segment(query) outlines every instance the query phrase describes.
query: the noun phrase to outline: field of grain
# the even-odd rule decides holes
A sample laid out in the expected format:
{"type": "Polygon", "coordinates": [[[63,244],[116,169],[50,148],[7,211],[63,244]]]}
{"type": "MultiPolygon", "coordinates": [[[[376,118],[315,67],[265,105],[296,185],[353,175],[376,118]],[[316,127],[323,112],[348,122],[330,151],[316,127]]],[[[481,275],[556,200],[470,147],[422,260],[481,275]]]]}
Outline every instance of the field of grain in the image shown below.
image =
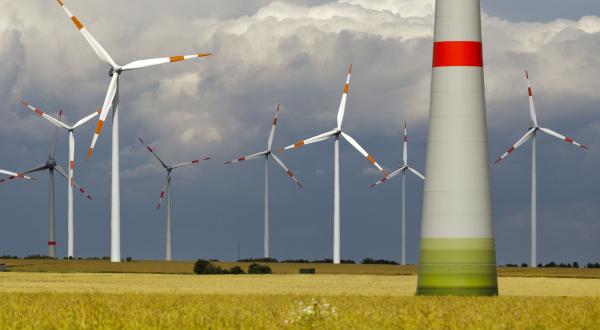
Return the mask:
{"type": "MultiPolygon", "coordinates": [[[[109,261],[93,260],[42,260],[20,259],[0,259],[0,264],[5,264],[10,272],[48,272],[71,273],[138,273],[161,274],[192,274],[194,261],[138,261],[115,263],[109,261]]],[[[274,274],[297,274],[300,268],[315,268],[317,274],[344,274],[367,275],[417,275],[417,266],[382,265],[343,264],[339,265],[319,263],[260,263],[268,265],[272,269],[274,274]]],[[[600,278],[600,269],[568,268],[518,268],[498,267],[498,273],[499,277],[550,277],[573,278],[600,278]]],[[[227,269],[237,265],[246,270],[250,263],[226,262],[216,262],[216,264],[227,269]]]]}
{"type": "Polygon", "coordinates": [[[597,328],[597,321],[600,317],[600,279],[512,277],[499,278],[501,296],[488,298],[448,297],[415,297],[416,276],[346,275],[194,275],[91,273],[44,273],[8,272],[0,274],[0,328],[78,328],[101,329],[115,328],[128,329],[250,328],[254,329],[297,328],[367,329],[432,328],[458,329],[473,328],[504,329],[556,328],[562,329],[581,328],[597,328]]]}

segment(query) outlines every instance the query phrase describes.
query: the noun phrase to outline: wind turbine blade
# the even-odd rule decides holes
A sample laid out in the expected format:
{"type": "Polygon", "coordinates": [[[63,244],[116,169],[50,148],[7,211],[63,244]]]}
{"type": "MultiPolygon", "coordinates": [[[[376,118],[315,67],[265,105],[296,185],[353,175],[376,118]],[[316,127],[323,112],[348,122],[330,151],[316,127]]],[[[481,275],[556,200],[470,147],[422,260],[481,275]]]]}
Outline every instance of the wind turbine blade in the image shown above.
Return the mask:
{"type": "Polygon", "coordinates": [[[322,141],[327,139],[338,134],[340,130],[336,129],[331,131],[303,140],[301,140],[293,144],[286,147],[280,148],[276,152],[280,153],[286,150],[294,149],[302,147],[302,146],[322,141]]]}
{"type": "Polygon", "coordinates": [[[526,69],[525,74],[526,78],[528,87],[529,103],[530,110],[530,114],[533,125],[537,127],[538,125],[533,96],[532,88],[529,79],[528,71],[526,69]]]}
{"type": "Polygon", "coordinates": [[[407,125],[405,121],[404,133],[403,138],[403,159],[404,165],[406,165],[408,164],[407,160],[408,156],[408,142],[407,125]]]}
{"type": "Polygon", "coordinates": [[[30,180],[34,180],[34,179],[28,176],[21,174],[9,171],[0,169],[0,174],[8,175],[10,177],[5,179],[0,179],[0,183],[1,183],[7,180],[11,180],[15,178],[22,178],[30,180]]]}
{"type": "Polygon", "coordinates": [[[273,120],[272,124],[272,128],[268,139],[267,151],[271,151],[273,141],[277,123],[278,119],[278,115],[280,110],[280,106],[278,103],[276,110],[273,120]]]}
{"type": "Polygon", "coordinates": [[[160,209],[160,206],[164,197],[166,190],[170,180],[170,173],[169,173],[166,178],[165,183],[161,191],[158,203],[157,204],[157,210],[160,209]]]}
{"type": "Polygon", "coordinates": [[[549,135],[557,138],[566,142],[587,150],[588,149],[590,149],[588,147],[577,142],[572,139],[572,138],[564,136],[554,131],[547,128],[540,128],[541,131],[549,135]]]}
{"type": "Polygon", "coordinates": [[[183,163],[172,166],[172,169],[174,169],[186,166],[193,164],[196,164],[200,162],[200,161],[204,161],[209,160],[212,158],[210,157],[206,157],[200,160],[195,160],[188,162],[183,163]]]}
{"type": "Polygon", "coordinates": [[[75,164],[74,160],[75,148],[75,140],[73,131],[69,131],[69,163],[68,180],[70,185],[72,185],[72,183],[74,172],[75,164]]]}
{"type": "Polygon", "coordinates": [[[412,172],[413,174],[417,176],[423,180],[425,180],[426,179],[424,175],[421,174],[421,173],[414,169],[410,167],[408,167],[408,170],[412,172]]]}
{"type": "Polygon", "coordinates": [[[294,174],[291,170],[289,170],[287,166],[284,164],[282,160],[278,158],[275,154],[272,154],[273,159],[278,163],[278,164],[294,182],[301,188],[303,188],[303,187],[299,180],[294,174]]]}
{"type": "Polygon", "coordinates": [[[360,153],[366,158],[385,175],[388,175],[385,171],[371,155],[367,153],[367,152],[363,147],[359,145],[357,141],[349,135],[343,132],[342,131],[342,136],[360,153]]]}
{"type": "MultiPolygon", "coordinates": [[[[55,127],[55,131],[53,136],[53,140],[51,146],[49,154],[49,158],[54,159],[56,150],[57,141],[58,139],[59,127],[55,127]]],[[[59,115],[59,121],[62,122],[62,110],[60,110],[59,115]]]]}
{"type": "Polygon", "coordinates": [[[46,164],[43,164],[35,168],[25,171],[19,173],[20,175],[24,175],[37,172],[42,170],[46,170],[48,168],[46,164]]]}
{"type": "Polygon", "coordinates": [[[81,22],[64,4],[64,0],[57,0],[57,1],[74,24],[95,52],[100,59],[110,65],[114,69],[118,68],[118,66],[111,57],[106,50],[102,47],[85,27],[81,22]]]}
{"type": "Polygon", "coordinates": [[[242,157],[226,162],[225,163],[225,164],[229,164],[236,163],[244,161],[249,160],[260,158],[261,158],[269,154],[269,151],[263,151],[254,154],[242,157]]]}
{"type": "Polygon", "coordinates": [[[150,146],[146,144],[144,140],[140,137],[138,139],[146,148],[160,163],[166,170],[168,167],[165,163],[154,151],[150,146]]]}
{"type": "Polygon", "coordinates": [[[408,167],[407,166],[403,166],[401,167],[373,184],[370,185],[371,189],[372,188],[388,181],[400,174],[404,170],[408,167]]]}
{"type": "Polygon", "coordinates": [[[36,113],[37,115],[42,117],[57,127],[67,129],[69,129],[69,127],[61,121],[45,113],[40,109],[33,106],[24,101],[21,101],[21,104],[36,113]]]}
{"type": "MultiPolygon", "coordinates": [[[[72,185],[78,189],[80,193],[84,195],[87,199],[92,200],[92,196],[86,192],[87,191],[74,181],[76,180],[71,179],[70,182],[72,185]]],[[[69,179],[63,168],[59,165],[56,165],[55,169],[56,169],[59,174],[68,181],[69,181],[69,179]]]]}
{"type": "Polygon", "coordinates": [[[139,60],[129,63],[122,67],[123,72],[124,71],[142,68],[163,64],[168,63],[176,62],[185,60],[197,58],[210,56],[213,54],[207,53],[199,53],[201,54],[185,55],[173,56],[169,57],[139,60]]]}
{"type": "Polygon", "coordinates": [[[511,154],[524,143],[532,137],[536,129],[537,128],[531,128],[526,134],[513,145],[503,154],[495,161],[495,164],[497,164],[506,158],[511,154]]]}
{"type": "Polygon", "coordinates": [[[349,68],[346,83],[345,81],[343,92],[337,117],[337,129],[341,129],[345,113],[345,111],[349,89],[350,79],[352,71],[352,64],[350,64],[349,68]]]}
{"type": "Polygon", "coordinates": [[[82,125],[86,123],[97,116],[101,113],[102,109],[97,109],[96,111],[89,115],[79,120],[72,128],[75,129],[82,125]]]}
{"type": "Polygon", "coordinates": [[[96,143],[102,131],[104,123],[108,115],[108,113],[114,102],[118,87],[118,80],[119,74],[115,72],[112,77],[107,92],[96,128],[92,141],[92,142],[85,160],[89,160],[92,154],[96,143]]]}

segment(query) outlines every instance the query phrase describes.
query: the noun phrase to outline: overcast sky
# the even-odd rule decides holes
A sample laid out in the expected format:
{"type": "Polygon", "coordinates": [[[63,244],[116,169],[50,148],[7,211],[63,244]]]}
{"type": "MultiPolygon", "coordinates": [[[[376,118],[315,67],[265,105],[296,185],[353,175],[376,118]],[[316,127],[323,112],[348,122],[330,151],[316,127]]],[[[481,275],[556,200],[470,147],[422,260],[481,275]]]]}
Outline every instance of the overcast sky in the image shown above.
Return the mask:
{"type": "MultiPolygon", "coordinates": [[[[167,162],[177,163],[209,155],[214,160],[174,172],[174,259],[206,257],[234,260],[238,241],[242,257],[262,256],[263,169],[261,160],[226,166],[223,161],[264,150],[275,105],[283,104],[274,144],[276,148],[333,128],[348,64],[354,64],[345,128],[388,169],[395,169],[402,160],[401,133],[404,121],[408,121],[410,138],[409,160],[416,169],[424,169],[430,79],[434,0],[314,0],[306,1],[230,0],[116,1],[69,0],[65,2],[120,65],[138,59],[211,51],[215,56],[127,73],[121,81],[122,256],[139,259],[164,258],[166,209],[154,209],[166,175],[136,139],[143,135],[167,162]]],[[[521,136],[530,125],[524,68],[530,69],[540,124],[563,133],[592,147],[588,152],[543,135],[538,140],[539,261],[600,261],[600,179],[597,169],[600,159],[600,121],[598,117],[600,62],[600,2],[593,0],[482,1],[482,5],[490,154],[490,162],[521,136]]],[[[18,104],[22,98],[52,114],[63,108],[67,121],[72,123],[101,106],[109,80],[107,67],[98,59],[55,1],[23,0],[0,0],[0,100],[0,168],[22,172],[46,161],[52,130],[49,124],[18,104]]],[[[283,154],[282,158],[306,187],[300,190],[281,170],[271,165],[271,254],[278,258],[331,258],[333,140],[283,154]]],[[[372,189],[367,186],[378,179],[366,160],[343,141],[341,150],[342,222],[342,257],[359,260],[365,257],[400,259],[400,180],[372,189]]],[[[110,126],[108,122],[90,162],[84,159],[96,123],[89,124],[77,132],[76,178],[95,198],[91,202],[75,195],[76,256],[110,255],[110,126]]],[[[530,144],[526,145],[501,165],[492,167],[494,215],[499,263],[525,262],[529,260],[530,144]]],[[[47,254],[48,174],[37,173],[38,182],[12,181],[0,185],[1,204],[0,254],[47,254]]],[[[413,177],[408,179],[408,260],[417,262],[423,184],[413,177]]],[[[57,236],[59,257],[66,255],[66,183],[57,177],[57,236]]],[[[67,135],[60,134],[56,160],[67,167],[67,135]]]]}

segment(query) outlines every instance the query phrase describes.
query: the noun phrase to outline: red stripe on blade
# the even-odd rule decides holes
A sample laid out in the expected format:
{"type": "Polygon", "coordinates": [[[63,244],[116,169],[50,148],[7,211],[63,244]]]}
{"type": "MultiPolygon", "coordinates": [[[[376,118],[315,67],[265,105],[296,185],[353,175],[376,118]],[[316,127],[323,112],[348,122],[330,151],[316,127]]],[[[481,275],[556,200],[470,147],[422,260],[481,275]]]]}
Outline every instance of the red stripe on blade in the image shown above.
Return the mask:
{"type": "Polygon", "coordinates": [[[433,67],[465,66],[478,67],[483,67],[483,63],[482,46],[481,42],[461,41],[448,41],[444,42],[434,42],[433,59],[433,67]]]}

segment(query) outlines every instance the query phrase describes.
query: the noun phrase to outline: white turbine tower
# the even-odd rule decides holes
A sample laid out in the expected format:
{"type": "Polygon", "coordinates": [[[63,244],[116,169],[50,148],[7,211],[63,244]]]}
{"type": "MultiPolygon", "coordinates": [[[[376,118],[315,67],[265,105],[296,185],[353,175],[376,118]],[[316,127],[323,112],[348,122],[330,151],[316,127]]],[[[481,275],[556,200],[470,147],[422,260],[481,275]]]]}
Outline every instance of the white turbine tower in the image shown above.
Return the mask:
{"type": "Polygon", "coordinates": [[[271,131],[267,143],[267,149],[263,151],[247,156],[236,159],[225,163],[226,164],[241,162],[247,160],[264,158],[265,162],[265,168],[264,213],[264,257],[268,259],[270,255],[269,240],[269,163],[269,158],[272,157],[276,162],[299,187],[303,187],[302,186],[297,178],[288,168],[276,155],[272,153],[272,146],[280,109],[280,105],[277,105],[275,115],[273,119],[271,131]]]}
{"type": "Polygon", "coordinates": [[[118,110],[119,100],[119,76],[126,71],[168,63],[208,56],[212,54],[199,54],[140,60],[134,61],[123,66],[118,65],[109,54],[96,40],[80,21],[64,4],[62,0],[57,1],[74,24],[100,59],[110,66],[109,75],[111,79],[103,105],[92,142],[86,158],[87,160],[91,155],[94,147],[100,134],[109,111],[112,107],[113,112],[112,143],[112,170],[111,193],[111,262],[121,262],[120,235],[120,186],[119,153],[119,114],[118,110]]]}
{"type": "Polygon", "coordinates": [[[34,112],[39,116],[43,118],[60,129],[61,128],[67,130],[69,137],[69,159],[68,182],[68,251],[67,255],[70,259],[74,257],[74,231],[73,196],[73,186],[72,181],[74,176],[75,160],[75,143],[74,130],[96,117],[100,111],[98,110],[87,116],[81,119],[72,126],[67,125],[63,122],[45,113],[40,109],[33,106],[24,101],[21,101],[22,104],[34,112]]]}
{"type": "Polygon", "coordinates": [[[346,81],[344,87],[340,105],[337,117],[337,127],[330,131],[304,140],[301,140],[289,146],[280,149],[280,151],[298,148],[306,145],[326,140],[332,137],[335,137],[334,160],[334,207],[333,230],[333,260],[334,264],[340,264],[340,192],[339,169],[339,143],[341,136],[351,144],[354,148],[371,162],[375,166],[386,175],[388,175],[372,156],[367,153],[364,148],[361,147],[356,140],[342,130],[342,125],[344,117],[352,68],[350,64],[346,81]]]}
{"type": "MultiPolygon", "coordinates": [[[[69,184],[69,190],[72,184],[73,185],[90,200],[92,199],[90,195],[86,193],[86,191],[75,182],[72,177],[67,175],[67,172],[55,161],[55,153],[59,127],[56,126],[48,157],[45,163],[27,171],[20,173],[20,175],[24,175],[44,170],[49,170],[49,220],[48,251],[48,256],[52,258],[56,258],[55,218],[55,199],[54,176],[55,169],[60,175],[66,179],[69,184]]],[[[61,123],[62,110],[59,115],[59,121],[37,109],[35,109],[36,113],[51,121],[56,121],[56,124],[61,123]]]]}
{"type": "Polygon", "coordinates": [[[536,147],[536,136],[539,131],[584,149],[588,149],[588,147],[579,143],[568,137],[562,135],[550,129],[539,126],[537,119],[533,98],[533,94],[527,70],[526,69],[525,74],[528,86],[529,104],[531,121],[532,125],[521,139],[520,139],[495,161],[496,165],[506,158],[527,141],[531,139],[532,143],[532,166],[531,189],[531,267],[537,267],[537,192],[536,147]]]}
{"type": "Polygon", "coordinates": [[[411,172],[415,175],[425,181],[425,177],[419,172],[408,165],[408,142],[407,127],[405,122],[403,141],[403,165],[399,168],[387,176],[382,179],[371,185],[372,188],[383,183],[395,177],[400,174],[402,175],[402,214],[401,231],[402,239],[401,262],[402,265],[406,265],[406,236],[405,232],[406,224],[406,208],[405,195],[406,197],[405,178],[406,172],[407,170],[411,172]]]}
{"type": "MultiPolygon", "coordinates": [[[[190,165],[199,163],[200,160],[195,160],[171,166],[167,165],[157,154],[150,146],[146,145],[145,141],[140,137],[139,140],[146,148],[158,161],[167,172],[165,183],[160,195],[159,201],[157,205],[157,209],[159,209],[164,196],[167,195],[167,203],[168,207],[167,212],[166,235],[166,250],[165,257],[167,261],[172,261],[172,200],[171,196],[172,192],[171,187],[171,172],[175,169],[190,165]]],[[[210,157],[206,157],[202,159],[203,161],[211,159],[210,157]]]]}
{"type": "Polygon", "coordinates": [[[1,169],[0,170],[0,174],[6,175],[10,177],[6,178],[0,179],[0,183],[4,182],[8,180],[12,180],[16,178],[22,178],[30,180],[36,180],[30,177],[17,173],[14,172],[1,169]]]}

